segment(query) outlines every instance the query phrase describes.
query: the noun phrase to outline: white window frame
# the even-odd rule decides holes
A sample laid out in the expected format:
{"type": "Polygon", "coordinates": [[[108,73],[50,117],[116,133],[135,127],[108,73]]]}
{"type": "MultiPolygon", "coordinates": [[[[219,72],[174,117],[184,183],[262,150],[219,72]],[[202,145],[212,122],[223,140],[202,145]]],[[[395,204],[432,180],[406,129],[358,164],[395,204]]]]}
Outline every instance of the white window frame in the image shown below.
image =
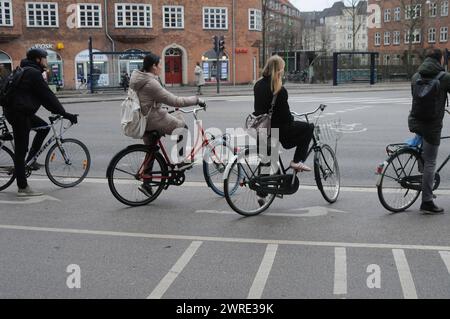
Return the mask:
{"type": "Polygon", "coordinates": [[[449,4],[447,0],[441,3],[441,16],[448,16],[449,4]]]}
{"type": "Polygon", "coordinates": [[[12,1],[10,0],[0,0],[0,5],[2,8],[2,14],[1,18],[2,24],[1,22],[0,26],[12,26],[14,25],[13,18],[13,12],[12,1]],[[6,19],[5,8],[6,8],[5,4],[8,4],[9,13],[9,17],[10,23],[6,23],[6,19]]]}
{"type": "Polygon", "coordinates": [[[103,27],[102,22],[102,7],[100,3],[78,3],[77,6],[77,27],[80,28],[101,28],[103,27]],[[97,26],[91,26],[93,25],[87,26],[81,26],[81,16],[80,12],[81,10],[81,6],[90,6],[88,5],[97,7],[99,12],[99,25],[97,26]]]}
{"type": "MultiPolygon", "coordinates": [[[[59,28],[59,14],[58,3],[56,2],[25,2],[26,12],[26,23],[27,27],[32,28],[59,28]],[[36,10],[36,4],[43,5],[55,5],[56,21],[56,25],[30,25],[30,11],[29,5],[33,5],[35,7],[31,10],[36,10]]],[[[35,23],[36,21],[36,14],[35,16],[35,23]]],[[[46,15],[49,17],[49,14],[46,15]]],[[[41,11],[42,13],[42,9],[40,9],[41,11]]],[[[41,18],[43,17],[42,15],[41,18]]]]}
{"type": "Polygon", "coordinates": [[[226,7],[203,7],[202,9],[203,13],[202,18],[203,16],[203,29],[208,30],[228,30],[228,8],[226,7]],[[213,12],[215,13],[208,12],[210,21],[208,28],[205,23],[206,14],[206,10],[220,10],[220,13],[213,12]],[[221,27],[223,15],[222,10],[225,10],[225,27],[221,27]],[[220,25],[221,26],[217,27],[216,22],[216,16],[219,15],[220,17],[220,25]],[[213,26],[211,26],[211,13],[214,17],[214,19],[213,26]]]}
{"type": "Polygon", "coordinates": [[[393,45],[400,45],[401,43],[401,32],[399,31],[394,31],[393,34],[393,45]]]}
{"type": "Polygon", "coordinates": [[[406,5],[405,8],[405,20],[410,20],[411,18],[412,9],[411,11],[411,5],[406,5]]]}
{"type": "Polygon", "coordinates": [[[406,30],[405,33],[404,43],[407,44],[411,43],[410,42],[411,33],[410,30],[406,30]]]}
{"type": "Polygon", "coordinates": [[[262,31],[262,12],[260,9],[250,8],[249,11],[249,30],[252,31],[262,31]],[[254,22],[254,26],[252,29],[252,25],[251,22],[253,16],[254,22]],[[257,14],[259,11],[259,26],[257,23],[258,20],[257,19],[258,15],[257,14]]]}
{"type": "Polygon", "coordinates": [[[376,32],[374,38],[374,45],[377,46],[381,46],[381,34],[380,32],[376,32]]]}
{"type": "Polygon", "coordinates": [[[385,9],[384,14],[384,22],[390,22],[391,18],[391,9],[385,9]]]}
{"type": "MultiPolygon", "coordinates": [[[[153,27],[153,23],[152,12],[153,14],[152,6],[151,4],[143,3],[115,3],[115,27],[118,28],[151,28],[153,27]],[[124,10],[119,10],[119,6],[128,6],[132,7],[133,6],[137,6],[138,8],[136,12],[140,13],[140,12],[144,11],[144,25],[131,25],[129,26],[124,24],[125,21],[122,21],[122,25],[119,25],[119,11],[122,11],[123,15],[123,17],[125,17],[124,13],[129,11],[133,12],[136,11],[132,9],[130,10],[122,9],[124,10]],[[149,13],[150,19],[149,23],[147,23],[147,9],[149,9],[149,13]]],[[[138,21],[141,22],[139,15],[138,17],[138,21]]]]}
{"type": "Polygon", "coordinates": [[[436,43],[436,28],[429,28],[428,33],[428,43],[436,43]]]}
{"type": "Polygon", "coordinates": [[[447,42],[448,40],[448,27],[441,27],[440,30],[440,42],[447,42]],[[443,35],[445,34],[445,39],[443,39],[443,35]],[[442,31],[446,30],[445,31],[445,32],[442,31]]]}
{"type": "Polygon", "coordinates": [[[387,45],[391,45],[390,44],[391,33],[389,31],[385,31],[384,34],[384,42],[383,42],[385,46],[387,45]]]}
{"type": "MultiPolygon", "coordinates": [[[[166,5],[162,6],[162,13],[163,25],[163,29],[184,29],[185,24],[184,13],[184,6],[176,5],[166,5]],[[168,9],[175,9],[180,9],[181,7],[181,26],[176,26],[174,27],[170,26],[166,26],[165,10],[168,9]]],[[[178,15],[178,12],[176,12],[176,15],[178,15]]]]}
{"type": "Polygon", "coordinates": [[[416,44],[420,44],[422,41],[422,33],[420,29],[415,29],[413,33],[413,42],[411,43],[416,44]],[[417,39],[418,36],[418,41],[417,39]]]}
{"type": "Polygon", "coordinates": [[[437,16],[438,8],[438,4],[435,2],[431,2],[429,5],[429,17],[435,17],[437,16]]]}
{"type": "Polygon", "coordinates": [[[394,7],[394,21],[400,21],[401,19],[401,9],[400,7],[396,7],[395,9],[394,7]]]}

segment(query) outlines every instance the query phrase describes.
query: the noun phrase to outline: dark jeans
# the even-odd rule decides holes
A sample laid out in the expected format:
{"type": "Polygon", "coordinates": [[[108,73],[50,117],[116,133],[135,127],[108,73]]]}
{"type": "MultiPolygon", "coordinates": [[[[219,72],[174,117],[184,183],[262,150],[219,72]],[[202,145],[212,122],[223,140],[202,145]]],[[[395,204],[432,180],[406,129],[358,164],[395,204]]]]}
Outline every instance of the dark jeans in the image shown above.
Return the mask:
{"type": "Polygon", "coordinates": [[[433,200],[433,192],[434,182],[436,171],[436,161],[438,154],[439,149],[439,145],[435,145],[429,144],[425,139],[423,142],[423,150],[422,157],[424,161],[424,166],[422,186],[422,202],[428,202],[433,200]]]}
{"type": "Polygon", "coordinates": [[[280,141],[282,145],[285,149],[291,149],[296,147],[293,162],[297,163],[301,161],[305,161],[307,156],[308,148],[312,138],[314,129],[314,125],[299,121],[294,121],[290,126],[280,129],[280,141]]]}
{"type": "MultiPolygon", "coordinates": [[[[6,118],[12,127],[14,137],[15,153],[15,157],[14,161],[17,184],[20,189],[26,188],[28,186],[25,174],[25,165],[26,163],[25,158],[28,150],[29,142],[29,136],[31,129],[47,125],[47,123],[36,115],[27,116],[19,114],[6,114],[6,118]]],[[[50,128],[38,130],[34,139],[28,156],[27,161],[31,159],[40,149],[50,129],[50,128]]]]}

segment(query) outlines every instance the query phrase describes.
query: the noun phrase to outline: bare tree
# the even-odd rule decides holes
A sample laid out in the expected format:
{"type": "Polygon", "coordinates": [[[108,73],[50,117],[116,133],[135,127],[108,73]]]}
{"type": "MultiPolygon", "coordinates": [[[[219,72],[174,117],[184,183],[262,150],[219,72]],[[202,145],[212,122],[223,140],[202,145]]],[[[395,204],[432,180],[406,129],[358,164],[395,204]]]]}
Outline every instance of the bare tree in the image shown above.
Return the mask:
{"type": "Polygon", "coordinates": [[[344,8],[346,14],[350,16],[352,24],[352,51],[356,51],[356,40],[358,33],[360,30],[362,26],[363,22],[361,18],[360,9],[360,0],[346,0],[344,3],[346,7],[345,10],[344,8]]]}

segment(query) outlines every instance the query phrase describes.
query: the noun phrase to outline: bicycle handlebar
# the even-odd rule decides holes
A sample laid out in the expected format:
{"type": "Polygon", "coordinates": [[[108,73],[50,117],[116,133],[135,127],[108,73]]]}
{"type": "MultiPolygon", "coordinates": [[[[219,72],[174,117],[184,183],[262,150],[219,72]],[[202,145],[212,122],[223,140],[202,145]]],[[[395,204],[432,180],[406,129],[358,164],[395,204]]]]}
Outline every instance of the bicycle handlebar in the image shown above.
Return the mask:
{"type": "Polygon", "coordinates": [[[206,105],[205,107],[201,107],[195,108],[191,110],[185,110],[181,108],[175,108],[175,109],[168,112],[169,114],[173,113],[177,111],[179,111],[185,114],[189,114],[191,113],[196,114],[200,111],[206,111],[206,105]]]}
{"type": "Polygon", "coordinates": [[[291,114],[294,116],[299,117],[303,117],[317,113],[320,110],[322,112],[326,109],[327,105],[321,104],[320,104],[318,108],[315,110],[311,112],[301,113],[297,113],[293,111],[291,111],[291,114]]]}

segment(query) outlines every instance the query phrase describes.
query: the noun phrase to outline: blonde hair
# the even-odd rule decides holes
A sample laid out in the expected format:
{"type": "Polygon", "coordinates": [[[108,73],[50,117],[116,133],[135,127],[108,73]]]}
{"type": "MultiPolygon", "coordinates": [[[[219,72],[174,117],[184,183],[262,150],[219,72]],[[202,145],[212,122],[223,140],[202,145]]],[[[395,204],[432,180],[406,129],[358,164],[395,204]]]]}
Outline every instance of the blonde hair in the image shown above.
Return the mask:
{"type": "Polygon", "coordinates": [[[282,79],[284,72],[285,63],[283,59],[278,55],[272,55],[268,60],[261,74],[265,77],[271,77],[271,89],[273,94],[277,94],[281,90],[282,86],[282,79]]]}

